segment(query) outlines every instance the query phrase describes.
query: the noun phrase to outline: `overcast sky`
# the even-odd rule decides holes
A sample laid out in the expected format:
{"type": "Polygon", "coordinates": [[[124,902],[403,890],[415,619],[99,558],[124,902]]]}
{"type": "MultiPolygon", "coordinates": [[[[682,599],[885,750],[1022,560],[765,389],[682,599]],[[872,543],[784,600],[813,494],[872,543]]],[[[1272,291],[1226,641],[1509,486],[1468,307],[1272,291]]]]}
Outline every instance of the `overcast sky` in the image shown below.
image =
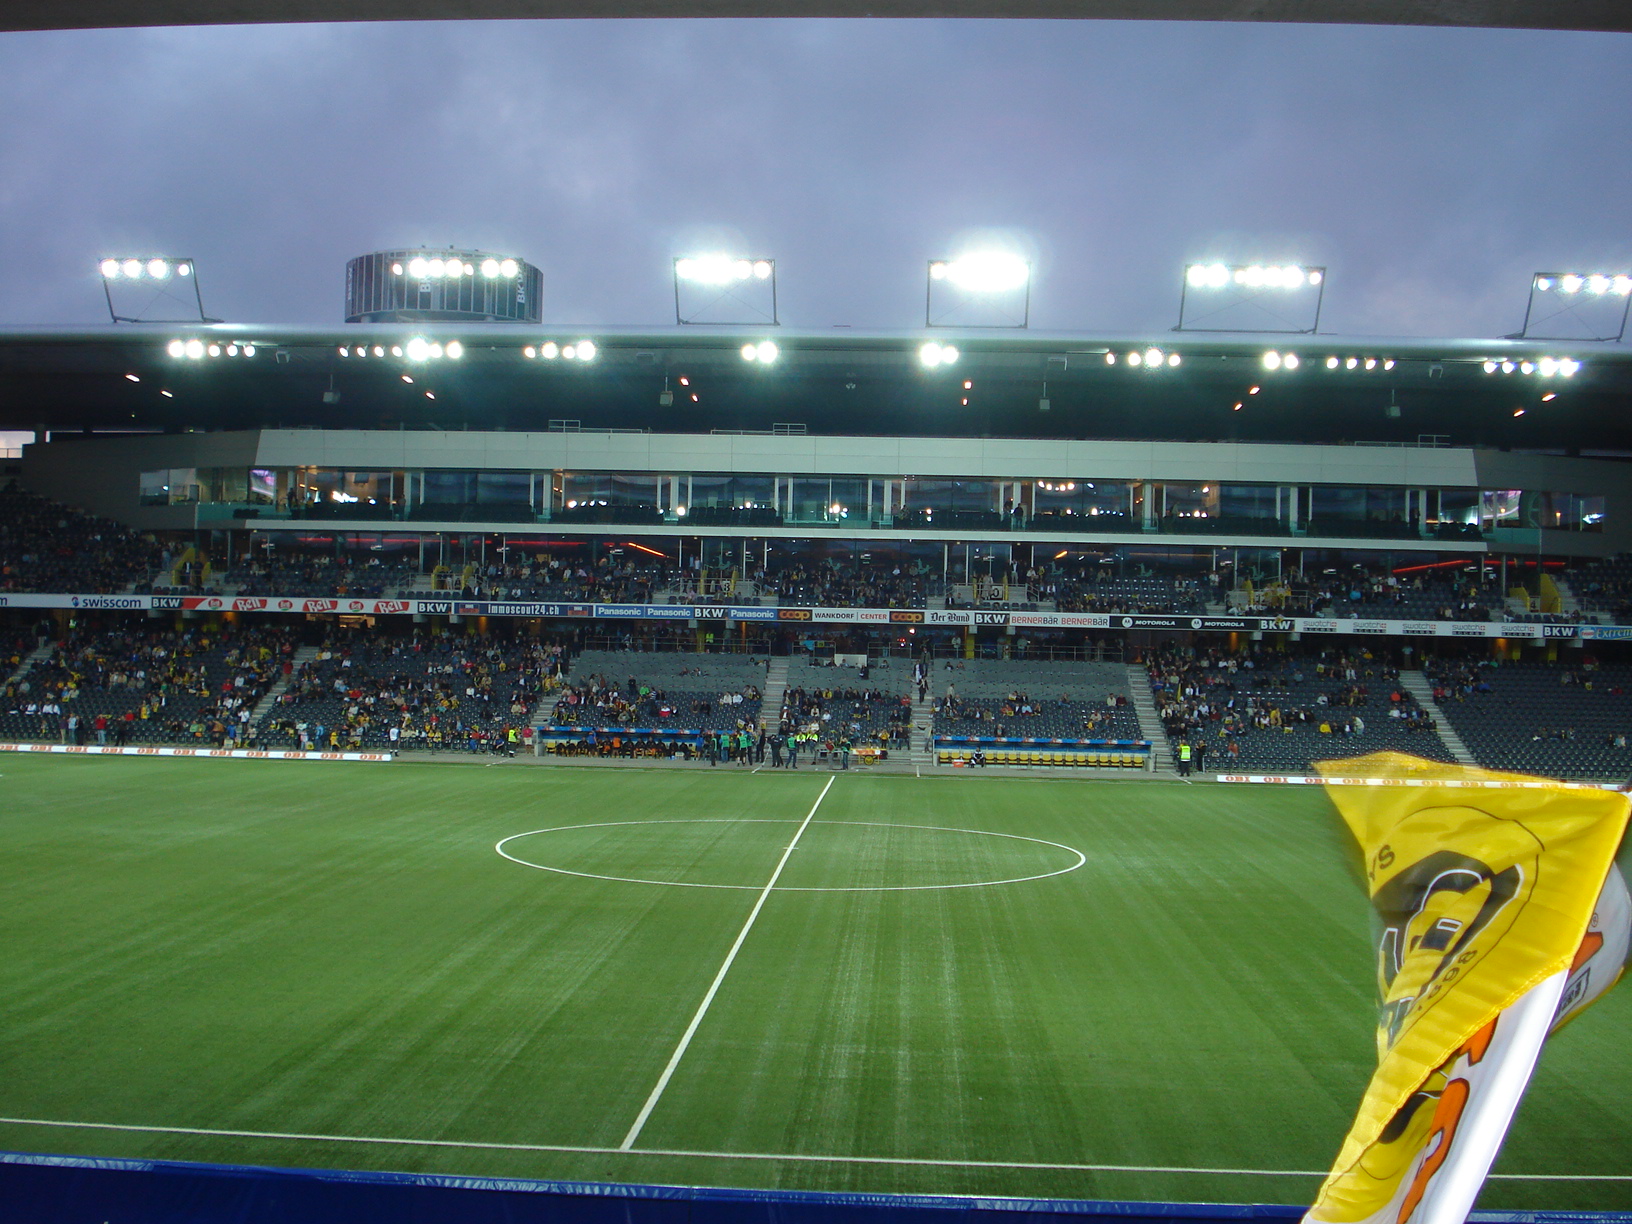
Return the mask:
{"type": "Polygon", "coordinates": [[[1163,23],[773,20],[377,24],[0,34],[0,323],[93,323],[107,319],[94,261],[103,253],[164,252],[196,257],[208,312],[237,322],[340,322],[345,259],[377,248],[457,244],[519,254],[544,268],[546,321],[593,324],[672,323],[671,257],[729,246],[778,259],[782,322],[796,328],[922,326],[925,262],[991,237],[1035,258],[1034,329],[1156,331],[1176,322],[1181,271],[1188,259],[1301,261],[1329,265],[1323,332],[1486,337],[1518,329],[1533,271],[1632,267],[1632,36],[1465,30],[1163,23]]]}

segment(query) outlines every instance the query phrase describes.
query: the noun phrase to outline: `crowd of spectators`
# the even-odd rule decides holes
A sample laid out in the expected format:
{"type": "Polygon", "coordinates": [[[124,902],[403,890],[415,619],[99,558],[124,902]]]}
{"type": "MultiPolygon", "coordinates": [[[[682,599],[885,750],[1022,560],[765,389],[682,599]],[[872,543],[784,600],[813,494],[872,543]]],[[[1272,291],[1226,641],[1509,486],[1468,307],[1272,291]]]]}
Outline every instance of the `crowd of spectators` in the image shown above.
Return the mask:
{"type": "Polygon", "coordinates": [[[376,630],[346,630],[324,641],[312,659],[300,665],[266,719],[266,739],[274,745],[331,750],[369,748],[486,751],[514,751],[531,709],[546,692],[558,685],[567,665],[567,651],[558,643],[480,635],[430,634],[395,635],[376,630]]]}
{"type": "Polygon", "coordinates": [[[399,559],[391,561],[372,556],[365,560],[345,556],[314,555],[306,556],[269,557],[263,560],[241,564],[219,578],[221,585],[236,587],[237,595],[253,597],[306,597],[343,596],[357,598],[375,598],[409,593],[413,589],[417,573],[417,562],[399,559]]]}
{"type": "Polygon", "coordinates": [[[164,632],[144,627],[75,632],[57,644],[51,654],[8,682],[0,699],[10,732],[73,744],[171,743],[225,747],[253,745],[256,735],[252,712],[268,689],[283,677],[296,648],[291,630],[263,626],[250,630],[222,627],[164,632]]]}
{"type": "MultiPolygon", "coordinates": [[[[1333,738],[1364,736],[1373,720],[1387,720],[1386,726],[1409,732],[1433,732],[1433,720],[1401,683],[1398,669],[1364,649],[1328,650],[1305,656],[1230,651],[1218,646],[1198,649],[1169,646],[1154,651],[1147,662],[1154,700],[1165,731],[1174,742],[1197,742],[1211,738],[1227,757],[1239,758],[1243,741],[1252,736],[1282,734],[1302,728],[1333,738]]],[[[1423,738],[1430,755],[1438,755],[1438,746],[1428,747],[1431,734],[1423,738]]]]}
{"type": "Polygon", "coordinates": [[[902,564],[888,563],[861,564],[839,563],[825,559],[805,562],[789,562],[773,572],[757,571],[750,577],[759,593],[774,595],[781,604],[815,606],[924,608],[929,598],[945,593],[943,581],[930,575],[928,567],[921,563],[902,564]]]}
{"type": "Polygon", "coordinates": [[[531,557],[502,563],[495,562],[450,570],[435,577],[439,589],[453,591],[465,598],[499,600],[544,600],[566,602],[650,603],[657,593],[682,577],[681,573],[663,564],[647,564],[653,559],[639,553],[640,560],[607,554],[593,560],[580,554],[561,554],[541,551],[531,557]]]}
{"type": "Polygon", "coordinates": [[[152,538],[131,531],[114,522],[81,513],[24,490],[13,483],[0,491],[0,591],[110,594],[123,592],[159,565],[163,550],[152,538]]]}

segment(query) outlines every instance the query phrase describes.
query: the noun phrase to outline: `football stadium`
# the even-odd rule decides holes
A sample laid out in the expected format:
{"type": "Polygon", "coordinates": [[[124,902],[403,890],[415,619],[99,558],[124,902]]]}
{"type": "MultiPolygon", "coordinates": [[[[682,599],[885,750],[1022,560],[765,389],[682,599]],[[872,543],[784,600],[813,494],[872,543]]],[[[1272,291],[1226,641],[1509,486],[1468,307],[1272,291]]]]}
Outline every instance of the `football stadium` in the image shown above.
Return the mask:
{"type": "Polygon", "coordinates": [[[1620,864],[1632,762],[1632,357],[1623,345],[1632,268],[1536,270],[1524,330],[1508,337],[1337,336],[1320,331],[1327,267],[1218,260],[1174,270],[1179,327],[1118,333],[1031,327],[1031,264],[1007,251],[953,251],[923,264],[924,326],[905,330],[782,326],[775,260],[761,250],[700,249],[674,258],[672,326],[556,325],[529,250],[397,247],[351,258],[332,326],[212,321],[190,257],[144,249],[92,251],[110,324],[0,326],[0,428],[28,436],[0,465],[0,1219],[727,1220],[1065,1213],[1174,1220],[1406,1221],[1632,1219],[1632,992],[1615,990],[1632,926],[1620,864]],[[120,313],[153,286],[197,305],[182,323],[120,313]]]}

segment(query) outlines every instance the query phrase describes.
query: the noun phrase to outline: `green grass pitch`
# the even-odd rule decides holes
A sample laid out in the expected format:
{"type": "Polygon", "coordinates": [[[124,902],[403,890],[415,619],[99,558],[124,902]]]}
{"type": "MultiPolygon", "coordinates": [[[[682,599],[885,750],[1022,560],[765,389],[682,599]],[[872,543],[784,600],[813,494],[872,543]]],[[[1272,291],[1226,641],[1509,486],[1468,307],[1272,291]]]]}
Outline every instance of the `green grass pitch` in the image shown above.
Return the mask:
{"type": "MultiPolygon", "coordinates": [[[[839,775],[788,853],[828,778],[809,771],[653,770],[4,757],[0,769],[0,1149],[532,1177],[895,1192],[1306,1203],[1348,1126],[1373,1063],[1367,911],[1346,834],[1321,792],[1302,788],[839,775]],[[680,1059],[676,1049],[759,902],[763,901],[680,1059]]],[[[1632,988],[1623,987],[1551,1043],[1496,1170],[1483,1207],[1630,1208],[1632,1195],[1632,988]]]]}

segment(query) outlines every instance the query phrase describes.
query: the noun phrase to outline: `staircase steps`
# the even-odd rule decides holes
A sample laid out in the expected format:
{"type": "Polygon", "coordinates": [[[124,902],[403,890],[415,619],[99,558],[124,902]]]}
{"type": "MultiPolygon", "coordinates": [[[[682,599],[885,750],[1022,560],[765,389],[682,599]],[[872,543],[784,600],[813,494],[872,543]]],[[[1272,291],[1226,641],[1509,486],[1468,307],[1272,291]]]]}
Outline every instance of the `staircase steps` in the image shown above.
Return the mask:
{"type": "Polygon", "coordinates": [[[1464,742],[1451,726],[1433,697],[1431,684],[1420,670],[1402,670],[1400,674],[1401,684],[1416,700],[1434,721],[1436,732],[1442,742],[1458,764],[1475,767],[1478,763],[1464,742]]]}
{"type": "Polygon", "coordinates": [[[1142,737],[1151,743],[1154,768],[1156,772],[1174,772],[1175,768],[1170,745],[1157,710],[1147,669],[1141,664],[1130,664],[1126,667],[1131,704],[1138,718],[1142,737]]]}
{"type": "Polygon", "coordinates": [[[278,700],[288,689],[292,678],[299,673],[303,665],[314,660],[318,652],[318,646],[305,646],[297,649],[293,657],[291,672],[270,687],[251,713],[250,725],[260,726],[261,720],[275,711],[278,700]]]}

